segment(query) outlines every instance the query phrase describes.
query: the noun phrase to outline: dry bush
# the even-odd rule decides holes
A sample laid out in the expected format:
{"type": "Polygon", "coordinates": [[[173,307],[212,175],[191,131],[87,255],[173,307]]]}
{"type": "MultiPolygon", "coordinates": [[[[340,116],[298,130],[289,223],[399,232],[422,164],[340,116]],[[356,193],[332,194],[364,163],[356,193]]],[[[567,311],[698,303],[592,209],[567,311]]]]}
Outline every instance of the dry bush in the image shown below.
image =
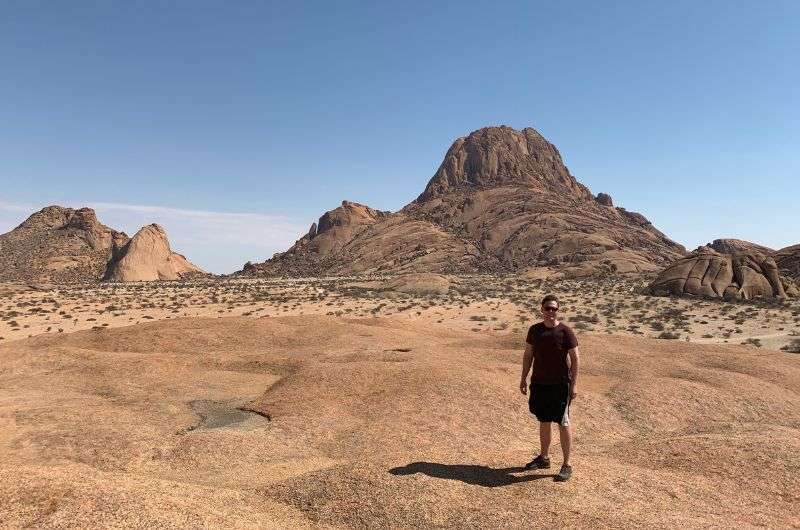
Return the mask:
{"type": "Polygon", "coordinates": [[[787,345],[782,347],[781,350],[786,351],[790,353],[800,353],[800,339],[794,339],[787,345]]]}

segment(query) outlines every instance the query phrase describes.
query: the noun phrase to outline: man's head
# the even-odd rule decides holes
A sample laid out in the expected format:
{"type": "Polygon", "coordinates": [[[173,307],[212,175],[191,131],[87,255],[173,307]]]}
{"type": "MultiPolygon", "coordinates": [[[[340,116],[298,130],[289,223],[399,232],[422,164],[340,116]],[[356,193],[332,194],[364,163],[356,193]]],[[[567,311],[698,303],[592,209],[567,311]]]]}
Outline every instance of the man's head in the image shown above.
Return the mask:
{"type": "Polygon", "coordinates": [[[558,298],[552,294],[548,294],[543,299],[541,305],[542,315],[545,323],[553,325],[556,322],[559,306],[558,298]]]}

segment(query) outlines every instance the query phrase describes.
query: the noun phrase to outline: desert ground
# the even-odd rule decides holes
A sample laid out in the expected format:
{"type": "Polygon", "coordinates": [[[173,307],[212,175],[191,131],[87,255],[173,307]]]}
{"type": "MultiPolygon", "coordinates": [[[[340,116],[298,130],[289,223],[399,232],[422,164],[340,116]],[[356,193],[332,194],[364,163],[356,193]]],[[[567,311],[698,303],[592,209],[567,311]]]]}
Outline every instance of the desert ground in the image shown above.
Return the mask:
{"type": "Polygon", "coordinates": [[[514,276],[464,276],[417,282],[383,278],[235,279],[153,283],[61,286],[6,284],[0,290],[0,527],[531,527],[800,527],[800,308],[797,303],[737,302],[651,297],[640,293],[646,279],[543,280],[514,276]],[[554,469],[528,472],[520,468],[537,453],[537,428],[518,389],[520,360],[526,328],[535,321],[540,298],[549,291],[562,297],[563,319],[578,331],[582,357],[580,393],[572,407],[575,435],[573,479],[563,484],[551,481],[562,459],[556,442],[552,453],[554,469]]]}
{"type": "Polygon", "coordinates": [[[539,301],[547,293],[556,293],[562,298],[561,318],[578,331],[659,338],[705,343],[745,344],[773,349],[794,347],[800,336],[800,299],[786,302],[728,302],[698,298],[656,297],[641,293],[650,277],[623,277],[553,280],[512,275],[441,276],[436,273],[400,276],[346,277],[291,279],[236,279],[70,285],[0,284],[0,343],[45,333],[65,333],[99,327],[115,327],[179,317],[276,316],[324,315],[343,317],[388,317],[441,324],[450,329],[482,333],[489,331],[524,333],[538,314],[539,301]]]}

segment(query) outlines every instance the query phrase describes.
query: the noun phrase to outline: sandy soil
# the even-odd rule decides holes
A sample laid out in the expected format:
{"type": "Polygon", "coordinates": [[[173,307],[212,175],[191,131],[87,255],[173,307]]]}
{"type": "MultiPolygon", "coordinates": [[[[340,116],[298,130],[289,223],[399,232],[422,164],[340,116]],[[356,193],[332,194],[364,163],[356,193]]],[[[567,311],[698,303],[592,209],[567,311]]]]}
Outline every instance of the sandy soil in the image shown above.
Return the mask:
{"type": "MultiPolygon", "coordinates": [[[[612,527],[792,527],[800,521],[800,356],[750,345],[685,342],[684,334],[725,326],[743,331],[714,339],[736,341],[770,323],[763,335],[795,332],[794,306],[772,307],[648,298],[630,292],[630,283],[562,286],[569,317],[587,314],[593,331],[580,330],[583,361],[581,392],[572,409],[575,428],[575,477],[565,485],[551,481],[561,459],[556,444],[553,471],[523,471],[519,466],[535,455],[537,429],[517,388],[523,334],[540,293],[554,286],[465,278],[448,295],[413,297],[390,292],[348,288],[346,280],[133,285],[9,293],[3,311],[18,311],[16,328],[0,346],[0,525],[8,527],[189,527],[528,527],[532,525],[612,527]],[[628,328],[639,313],[673,315],[675,307],[692,310],[688,318],[664,318],[665,331],[680,330],[682,340],[644,339],[628,328]],[[604,311],[613,302],[620,312],[604,311]]],[[[640,333],[658,334],[648,319],[641,318],[640,333]]]]}

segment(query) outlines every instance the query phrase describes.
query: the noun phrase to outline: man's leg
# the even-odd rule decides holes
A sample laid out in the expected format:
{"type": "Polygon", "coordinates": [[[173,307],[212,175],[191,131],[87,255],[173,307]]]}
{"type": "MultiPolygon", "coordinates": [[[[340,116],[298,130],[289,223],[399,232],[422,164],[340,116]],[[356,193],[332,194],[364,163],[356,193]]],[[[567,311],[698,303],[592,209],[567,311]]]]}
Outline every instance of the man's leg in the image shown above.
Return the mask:
{"type": "Polygon", "coordinates": [[[560,442],[562,450],[563,456],[563,465],[570,465],[571,438],[571,427],[559,425],[559,430],[560,442]]]}
{"type": "Polygon", "coordinates": [[[547,457],[549,454],[549,450],[551,442],[551,422],[540,422],[540,430],[539,428],[541,450],[540,455],[547,457]]]}

